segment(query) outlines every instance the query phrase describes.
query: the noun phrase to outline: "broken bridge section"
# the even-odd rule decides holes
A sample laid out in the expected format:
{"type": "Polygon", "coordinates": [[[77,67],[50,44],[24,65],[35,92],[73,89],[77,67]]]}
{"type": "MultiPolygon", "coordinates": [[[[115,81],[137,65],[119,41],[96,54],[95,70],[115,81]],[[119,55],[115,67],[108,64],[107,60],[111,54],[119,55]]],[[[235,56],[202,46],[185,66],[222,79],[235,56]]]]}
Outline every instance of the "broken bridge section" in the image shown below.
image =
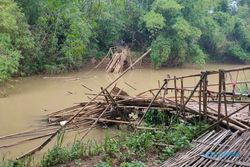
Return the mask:
{"type": "MultiPolygon", "coordinates": [[[[114,84],[137,63],[151,51],[145,53],[110,84],[97,93],[90,89],[91,92],[86,94],[91,100],[87,102],[82,102],[74,106],[47,115],[46,121],[47,125],[33,130],[2,136],[0,138],[1,143],[8,143],[0,145],[0,149],[6,149],[30,142],[36,140],[44,140],[44,142],[30,151],[18,158],[22,158],[35,153],[40,150],[46,145],[63,129],[67,132],[70,131],[79,131],[83,139],[93,128],[98,127],[98,124],[104,125],[125,124],[130,126],[134,129],[147,129],[147,127],[143,127],[143,120],[148,111],[152,109],[156,109],[162,112],[168,113],[187,122],[195,118],[201,120],[206,121],[211,124],[204,132],[209,131],[216,127],[219,131],[221,128],[228,129],[225,133],[231,133],[235,131],[242,133],[248,130],[250,126],[249,108],[250,104],[248,82],[250,67],[244,67],[235,69],[212,71],[205,71],[198,74],[193,74],[188,76],[172,77],[169,76],[163,80],[162,84],[158,80],[158,88],[147,90],[135,96],[132,96],[115,86],[111,87],[114,84]],[[218,77],[218,83],[209,83],[209,77],[218,77]],[[244,90],[242,87],[244,84],[244,90]]],[[[214,132],[214,137],[221,134],[214,132]]]]}
{"type": "Polygon", "coordinates": [[[165,161],[161,167],[186,167],[211,166],[215,167],[230,166],[235,166],[250,167],[250,130],[247,131],[242,134],[237,131],[233,133],[229,130],[222,130],[217,132],[213,131],[207,133],[201,136],[195,140],[191,143],[192,149],[177,153],[177,155],[168,159],[169,160],[165,161]]]}

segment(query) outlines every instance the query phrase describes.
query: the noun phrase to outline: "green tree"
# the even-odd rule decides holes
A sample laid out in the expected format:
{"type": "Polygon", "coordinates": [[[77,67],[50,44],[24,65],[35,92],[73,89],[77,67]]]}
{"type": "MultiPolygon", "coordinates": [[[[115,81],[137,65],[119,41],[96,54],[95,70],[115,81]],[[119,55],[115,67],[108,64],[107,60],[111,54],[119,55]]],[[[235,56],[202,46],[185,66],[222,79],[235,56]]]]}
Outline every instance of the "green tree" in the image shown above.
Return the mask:
{"type": "Polygon", "coordinates": [[[205,63],[205,57],[203,51],[199,46],[199,40],[201,36],[202,32],[198,27],[195,27],[193,23],[186,20],[182,11],[186,7],[174,0],[165,1],[163,0],[156,0],[153,4],[151,10],[143,16],[142,20],[144,21],[147,28],[150,32],[152,36],[157,36],[151,43],[152,52],[151,59],[154,65],[154,67],[158,68],[162,65],[174,66],[183,64],[184,62],[197,63],[200,65],[205,63]],[[157,34],[161,34],[158,37],[157,34]]]}
{"type": "Polygon", "coordinates": [[[172,42],[171,40],[164,37],[160,35],[152,42],[150,47],[152,48],[151,56],[151,60],[154,66],[154,68],[158,68],[164,63],[167,61],[171,52],[172,42]]]}
{"type": "Polygon", "coordinates": [[[249,0],[240,0],[238,1],[226,0],[122,0],[110,1],[112,0],[44,0],[40,1],[28,0],[1,0],[0,5],[0,69],[1,81],[8,79],[12,74],[25,75],[44,72],[47,73],[59,73],[79,69],[93,56],[100,58],[111,47],[123,41],[134,50],[143,51],[148,47],[152,47],[151,59],[152,63],[155,68],[159,68],[164,65],[171,66],[177,66],[186,63],[194,63],[198,65],[203,65],[207,60],[211,59],[219,61],[232,60],[244,63],[250,60],[250,5],[249,0]]]}
{"type": "Polygon", "coordinates": [[[81,11],[81,3],[78,3],[78,1],[52,1],[48,0],[43,2],[43,10],[42,15],[38,18],[35,32],[36,34],[36,40],[41,51],[40,62],[41,62],[42,70],[49,73],[58,73],[78,69],[82,66],[84,57],[86,53],[88,44],[92,33],[89,27],[87,20],[81,11]]]}
{"type": "Polygon", "coordinates": [[[21,64],[22,60],[33,56],[34,42],[30,32],[29,27],[23,14],[20,9],[14,1],[10,0],[2,0],[0,3],[0,81],[3,81],[9,78],[13,74],[18,72],[18,69],[24,64],[21,64]]]}

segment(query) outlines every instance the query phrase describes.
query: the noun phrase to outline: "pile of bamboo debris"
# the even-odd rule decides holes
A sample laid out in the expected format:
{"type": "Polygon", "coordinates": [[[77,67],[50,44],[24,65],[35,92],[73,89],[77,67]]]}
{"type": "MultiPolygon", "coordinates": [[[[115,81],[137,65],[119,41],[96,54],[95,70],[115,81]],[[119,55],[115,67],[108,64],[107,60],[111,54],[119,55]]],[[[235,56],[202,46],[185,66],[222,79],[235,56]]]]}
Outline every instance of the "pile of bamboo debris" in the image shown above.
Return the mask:
{"type": "Polygon", "coordinates": [[[124,71],[124,69],[125,69],[132,64],[131,54],[130,53],[130,49],[127,47],[116,47],[115,49],[111,50],[111,55],[112,55],[111,59],[108,64],[106,68],[106,72],[110,72],[119,73],[124,71]]]}
{"type": "Polygon", "coordinates": [[[228,166],[239,166],[250,167],[250,151],[249,153],[250,145],[250,131],[247,131],[240,135],[238,131],[233,133],[229,130],[222,130],[218,132],[213,131],[201,136],[197,139],[192,142],[192,149],[182,152],[164,162],[164,164],[160,167],[186,167],[211,166],[215,167],[228,166]]]}
{"type": "MultiPolygon", "coordinates": [[[[150,109],[156,109],[163,112],[168,113],[172,115],[177,115],[187,121],[199,116],[199,103],[193,99],[185,104],[185,111],[181,112],[184,106],[177,102],[177,103],[172,99],[176,98],[171,96],[165,97],[163,90],[161,92],[162,96],[156,96],[156,94],[159,89],[150,90],[140,93],[136,96],[131,96],[117,87],[114,87],[110,92],[106,91],[100,96],[77,116],[73,122],[77,127],[81,127],[82,124],[91,124],[95,121],[105,123],[105,124],[110,123],[138,125],[141,119],[145,114],[148,110],[150,105],[150,109]],[[136,115],[136,119],[131,119],[129,116],[132,115],[136,115]]],[[[213,103],[208,103],[208,106],[206,116],[207,121],[214,123],[213,125],[219,124],[232,129],[242,131],[246,129],[250,128],[250,123],[244,120],[240,117],[233,117],[238,113],[244,113],[249,111],[247,106],[238,104],[230,108],[228,106],[228,116],[221,112],[220,116],[223,118],[221,120],[217,120],[218,114],[216,110],[217,105],[213,103]]],[[[76,106],[57,112],[48,115],[49,125],[59,125],[61,121],[67,120],[80,110],[84,106],[87,104],[84,102],[76,106]]],[[[86,95],[90,96],[94,96],[97,94],[86,93],[86,95]]],[[[166,90],[165,93],[169,93],[166,90]]],[[[188,95],[187,91],[185,94],[188,95]]]]}
{"type": "MultiPolygon", "coordinates": [[[[144,113],[146,109],[151,101],[152,97],[150,96],[131,96],[117,87],[114,87],[110,92],[106,91],[94,102],[90,104],[76,117],[72,123],[76,128],[76,129],[86,125],[91,125],[94,121],[99,120],[97,121],[103,124],[111,124],[115,123],[119,124],[136,125],[138,124],[141,117],[144,113]],[[103,116],[98,119],[101,114],[103,116]]],[[[48,115],[49,126],[59,125],[70,118],[76,113],[84,106],[86,105],[86,101],[78,105],[59,111],[53,113],[48,115]]],[[[151,108],[160,110],[161,111],[175,111],[175,105],[173,104],[165,103],[162,98],[158,98],[152,103],[151,108]]],[[[94,96],[97,94],[86,93],[86,95],[90,96],[94,96]]]]}

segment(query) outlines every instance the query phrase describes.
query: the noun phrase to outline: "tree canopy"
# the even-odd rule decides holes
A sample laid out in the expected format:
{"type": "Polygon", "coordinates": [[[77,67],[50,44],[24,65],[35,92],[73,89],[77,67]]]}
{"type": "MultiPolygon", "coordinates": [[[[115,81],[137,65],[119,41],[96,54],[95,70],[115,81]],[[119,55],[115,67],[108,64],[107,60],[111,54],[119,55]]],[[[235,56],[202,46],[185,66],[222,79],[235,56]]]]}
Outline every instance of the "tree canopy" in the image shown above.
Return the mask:
{"type": "Polygon", "coordinates": [[[202,65],[210,60],[248,62],[250,59],[250,5],[249,0],[138,0],[131,1],[127,0],[43,0],[39,1],[27,0],[1,0],[0,5],[0,82],[5,80],[14,75],[28,75],[38,73],[60,73],[78,69],[85,65],[88,60],[93,57],[101,58],[110,47],[124,40],[133,50],[140,51],[145,51],[148,47],[152,48],[151,61],[155,68],[159,68],[164,65],[173,66],[181,65],[187,62],[202,65]]]}

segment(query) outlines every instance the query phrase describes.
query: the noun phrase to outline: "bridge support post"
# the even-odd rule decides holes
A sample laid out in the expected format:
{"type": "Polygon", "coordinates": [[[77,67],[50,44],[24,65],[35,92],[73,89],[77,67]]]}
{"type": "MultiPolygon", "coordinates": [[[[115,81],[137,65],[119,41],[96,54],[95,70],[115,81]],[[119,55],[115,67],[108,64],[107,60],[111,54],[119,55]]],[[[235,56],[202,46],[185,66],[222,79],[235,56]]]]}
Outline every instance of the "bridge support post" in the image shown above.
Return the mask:
{"type": "Polygon", "coordinates": [[[168,80],[166,79],[163,81],[165,82],[165,86],[163,88],[164,92],[163,93],[163,101],[165,102],[166,95],[168,94],[168,80]]]}
{"type": "MultiPolygon", "coordinates": [[[[199,105],[199,122],[201,122],[202,116],[202,112],[201,114],[202,110],[202,104],[201,106],[202,102],[202,95],[203,87],[202,86],[203,82],[201,81],[199,85],[199,101],[198,99],[199,105]]],[[[203,73],[202,75],[202,71],[201,74],[200,79],[202,79],[203,73]]],[[[201,129],[201,126],[198,127],[201,129]]]]}
{"type": "Polygon", "coordinates": [[[178,94],[177,85],[177,80],[175,75],[174,78],[174,86],[175,98],[176,112],[177,114],[179,109],[178,108],[178,96],[177,98],[178,94]]]}
{"type": "MultiPolygon", "coordinates": [[[[181,98],[180,103],[182,107],[184,104],[184,85],[183,78],[181,78],[181,98]]],[[[184,110],[183,114],[185,120],[186,118],[186,112],[184,110]]]]}
{"type": "MultiPolygon", "coordinates": [[[[228,114],[227,109],[227,100],[225,92],[226,92],[225,74],[225,72],[222,68],[221,70],[220,68],[218,77],[219,82],[218,93],[218,120],[222,119],[221,118],[221,111],[222,107],[221,107],[222,101],[222,97],[223,95],[224,104],[224,108],[225,116],[229,115],[228,114]]],[[[227,118],[226,120],[227,124],[227,128],[229,128],[229,123],[227,118]]],[[[217,124],[217,128],[219,128],[219,124],[217,124]]]]}
{"type": "Polygon", "coordinates": [[[207,70],[206,72],[202,72],[203,76],[204,75],[202,83],[203,90],[202,92],[203,96],[202,94],[203,98],[203,111],[205,120],[207,121],[207,88],[208,82],[207,75],[208,77],[207,72],[207,70]]]}
{"type": "MultiPolygon", "coordinates": [[[[219,77],[221,77],[222,91],[224,103],[224,108],[225,116],[228,116],[227,105],[227,98],[225,92],[226,92],[226,88],[225,75],[225,71],[223,70],[220,71],[221,75],[220,73],[221,76],[219,77]]],[[[226,119],[227,125],[227,129],[229,129],[229,124],[228,119],[226,119]]]]}
{"type": "MultiPolygon", "coordinates": [[[[220,120],[221,116],[221,98],[222,92],[221,94],[222,90],[222,79],[221,81],[222,77],[221,79],[222,70],[220,68],[218,75],[218,87],[219,85],[218,90],[218,122],[220,120]]],[[[219,129],[219,124],[217,124],[217,129],[219,129]]]]}

